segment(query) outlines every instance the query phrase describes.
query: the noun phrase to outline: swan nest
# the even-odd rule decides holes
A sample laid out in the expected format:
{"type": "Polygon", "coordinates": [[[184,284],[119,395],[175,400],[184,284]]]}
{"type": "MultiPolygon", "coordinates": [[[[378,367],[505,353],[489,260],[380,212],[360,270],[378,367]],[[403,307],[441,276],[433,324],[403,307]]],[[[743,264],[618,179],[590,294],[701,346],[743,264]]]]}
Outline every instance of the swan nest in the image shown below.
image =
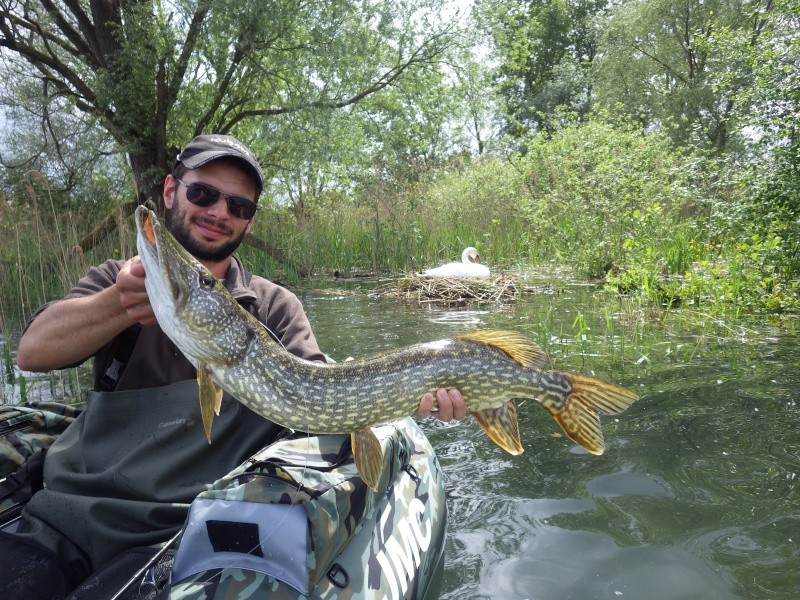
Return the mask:
{"type": "Polygon", "coordinates": [[[447,277],[429,277],[413,274],[400,277],[399,281],[386,284],[376,291],[378,296],[387,297],[394,297],[423,304],[440,303],[446,304],[493,303],[507,304],[515,302],[518,296],[525,290],[514,279],[504,276],[481,278],[447,277]]]}

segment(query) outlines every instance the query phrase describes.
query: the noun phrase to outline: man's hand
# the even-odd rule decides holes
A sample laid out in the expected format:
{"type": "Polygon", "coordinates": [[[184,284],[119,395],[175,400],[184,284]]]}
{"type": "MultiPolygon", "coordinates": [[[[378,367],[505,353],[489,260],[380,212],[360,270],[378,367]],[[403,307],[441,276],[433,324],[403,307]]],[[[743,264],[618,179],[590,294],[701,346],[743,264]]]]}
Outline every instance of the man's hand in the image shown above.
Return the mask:
{"type": "Polygon", "coordinates": [[[115,284],[119,294],[120,303],[134,322],[138,322],[145,326],[151,326],[157,323],[145,286],[145,272],[140,258],[137,256],[125,262],[117,276],[115,284]]]}
{"type": "Polygon", "coordinates": [[[434,395],[430,392],[426,393],[422,396],[419,408],[415,414],[416,417],[434,416],[443,422],[458,421],[462,420],[466,414],[466,404],[459,390],[454,388],[449,390],[441,388],[436,393],[436,400],[438,404],[438,410],[432,410],[432,406],[434,401],[434,395]]]}

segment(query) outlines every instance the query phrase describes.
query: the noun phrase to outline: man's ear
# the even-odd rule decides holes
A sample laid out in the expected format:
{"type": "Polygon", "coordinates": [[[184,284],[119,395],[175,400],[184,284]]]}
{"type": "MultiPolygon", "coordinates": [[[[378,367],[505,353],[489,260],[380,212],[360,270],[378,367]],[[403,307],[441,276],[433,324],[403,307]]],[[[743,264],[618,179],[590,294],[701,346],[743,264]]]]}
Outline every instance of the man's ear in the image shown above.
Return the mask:
{"type": "Polygon", "coordinates": [[[246,227],[245,233],[247,234],[251,233],[253,227],[254,219],[250,219],[246,227]]]}
{"type": "Polygon", "coordinates": [[[172,209],[174,202],[176,192],[177,194],[178,182],[170,173],[165,178],[163,189],[163,199],[165,207],[170,210],[172,209]]]}

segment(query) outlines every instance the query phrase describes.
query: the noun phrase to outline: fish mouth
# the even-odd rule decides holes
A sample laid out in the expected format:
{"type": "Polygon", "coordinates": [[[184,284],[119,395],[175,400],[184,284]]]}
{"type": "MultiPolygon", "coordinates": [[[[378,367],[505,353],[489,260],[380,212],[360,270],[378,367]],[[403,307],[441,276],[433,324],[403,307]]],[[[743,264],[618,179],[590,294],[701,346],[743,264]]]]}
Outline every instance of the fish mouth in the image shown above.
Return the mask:
{"type": "MultiPolygon", "coordinates": [[[[147,242],[157,256],[158,253],[158,242],[155,229],[154,221],[157,223],[154,212],[143,206],[138,206],[135,212],[135,216],[137,229],[141,234],[140,239],[147,242]]],[[[143,249],[139,248],[140,252],[143,249]]]]}
{"type": "Polygon", "coordinates": [[[146,212],[144,212],[141,218],[142,228],[146,239],[152,244],[156,245],[156,240],[155,233],[153,225],[153,215],[152,211],[145,209],[146,212]]]}
{"type": "Polygon", "coordinates": [[[152,264],[160,263],[159,258],[160,253],[156,228],[157,220],[154,213],[144,206],[138,206],[135,212],[135,216],[136,226],[139,233],[137,246],[140,256],[144,262],[152,264]]]}
{"type": "Polygon", "coordinates": [[[162,226],[154,212],[143,205],[136,208],[135,216],[137,228],[139,232],[137,248],[145,268],[145,274],[152,281],[156,278],[160,278],[164,288],[169,291],[176,308],[184,306],[188,299],[189,292],[181,283],[184,279],[177,273],[172,272],[181,270],[169,257],[169,251],[164,252],[164,237],[160,235],[162,226]]]}

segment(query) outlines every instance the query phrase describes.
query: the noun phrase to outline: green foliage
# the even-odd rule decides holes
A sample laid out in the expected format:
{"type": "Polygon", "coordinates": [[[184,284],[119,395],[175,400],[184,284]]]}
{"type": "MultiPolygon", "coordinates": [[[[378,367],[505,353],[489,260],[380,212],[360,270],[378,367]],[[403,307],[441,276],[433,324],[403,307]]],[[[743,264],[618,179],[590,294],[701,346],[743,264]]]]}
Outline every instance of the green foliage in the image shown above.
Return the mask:
{"type": "Polygon", "coordinates": [[[364,186],[358,195],[323,194],[307,201],[302,213],[274,206],[264,218],[260,217],[255,231],[285,250],[305,272],[396,272],[414,269],[419,271],[446,261],[459,260],[462,249],[469,245],[477,247],[486,262],[495,268],[528,258],[530,237],[525,222],[518,218],[518,199],[523,190],[520,179],[510,165],[493,159],[479,162],[464,170],[443,174],[434,181],[398,187],[377,179],[369,186],[364,186]]]}
{"type": "Polygon", "coordinates": [[[797,65],[800,60],[800,3],[796,0],[782,0],[777,2],[765,27],[769,27],[768,43],[754,44],[741,32],[731,31],[719,38],[731,59],[729,67],[720,73],[719,85],[724,86],[737,77],[737,65],[743,63],[750,65],[754,76],[752,85],[742,90],[740,109],[736,114],[737,122],[750,132],[739,183],[744,190],[745,201],[738,208],[736,216],[753,228],[753,232],[763,237],[774,233],[783,239],[783,251],[795,274],[800,273],[800,253],[797,246],[800,235],[800,131],[797,126],[800,113],[800,94],[797,65]]]}
{"type": "MultiPolygon", "coordinates": [[[[755,220],[747,189],[730,163],[676,151],[664,130],[642,133],[636,125],[597,116],[585,122],[568,124],[563,117],[551,136],[529,136],[525,153],[512,156],[509,160],[485,159],[439,175],[433,180],[400,186],[378,179],[355,194],[323,194],[309,199],[302,214],[275,206],[258,226],[257,232],[287,251],[304,271],[321,273],[342,272],[394,273],[412,268],[418,270],[456,259],[466,244],[478,247],[485,262],[494,270],[546,263],[568,265],[584,276],[605,278],[609,289],[634,299],[641,305],[663,308],[698,307],[714,312],[798,311],[797,223],[766,214],[755,220]]],[[[281,265],[269,265],[272,273],[281,265]]]]}
{"type": "Polygon", "coordinates": [[[62,297],[86,271],[87,267],[109,258],[131,257],[135,252],[131,223],[120,222],[115,236],[108,238],[88,255],[81,252],[79,242],[92,228],[96,205],[89,203],[74,206],[60,205],[48,188],[46,179],[39,174],[30,174],[19,192],[9,196],[0,195],[0,236],[6,241],[0,248],[0,271],[4,274],[0,281],[0,321],[18,322],[27,318],[38,306],[47,301],[62,297]]]}
{"type": "MultiPolygon", "coordinates": [[[[452,16],[444,16],[440,0],[357,2],[350,0],[315,3],[294,0],[194,1],[163,4],[156,2],[110,3],[102,1],[59,3],[26,0],[0,6],[1,70],[14,84],[15,92],[2,98],[10,107],[36,115],[33,130],[15,130],[19,138],[29,136],[44,146],[63,144],[66,133],[50,123],[87,119],[95,130],[104,130],[113,141],[105,140],[105,150],[127,155],[139,200],[159,201],[160,184],[178,148],[197,133],[234,133],[251,145],[264,162],[270,179],[289,170],[305,179],[337,180],[341,173],[324,167],[335,157],[360,157],[362,167],[371,147],[386,141],[375,137],[369,118],[389,125],[407,140],[413,136],[437,151],[443,146],[436,142],[449,118],[444,63],[453,58],[459,31],[452,16]],[[412,118],[388,97],[388,111],[375,104],[363,114],[352,108],[382,92],[419,102],[412,118]],[[356,135],[341,135],[354,119],[356,135]]],[[[31,142],[20,160],[52,160],[31,142]]]]}
{"type": "Polygon", "coordinates": [[[717,213],[714,226],[704,235],[691,220],[677,225],[670,243],[660,248],[649,238],[642,244],[632,241],[626,245],[627,255],[622,269],[609,274],[607,280],[612,290],[637,297],[643,303],[667,307],[698,307],[717,314],[732,313],[784,313],[800,311],[800,281],[797,261],[792,259],[797,243],[796,233],[792,241],[768,231],[763,220],[750,220],[743,222],[722,213],[717,213]]]}
{"type": "Polygon", "coordinates": [[[798,130],[799,0],[661,0],[603,1],[482,0],[475,5],[480,31],[470,31],[437,0],[307,3],[290,0],[229,2],[127,3],[45,3],[29,0],[0,8],[10,27],[0,32],[2,69],[9,83],[0,93],[7,124],[3,139],[0,232],[9,242],[0,253],[5,276],[0,288],[4,310],[26,313],[41,301],[64,293],[86,264],[133,253],[129,223],[91,257],[76,256],[71,250],[107,211],[135,195],[156,195],[177,147],[198,132],[231,131],[254,145],[269,179],[255,233],[286,253],[287,264],[273,264],[252,248],[243,250],[252,268],[263,273],[395,272],[457,260],[463,246],[475,245],[493,269],[556,262],[589,277],[606,277],[614,289],[658,306],[709,304],[737,310],[796,311],[800,253],[800,136],[798,130]],[[497,140],[495,130],[504,121],[509,138],[497,140]],[[69,28],[84,20],[93,27],[69,28]]]}
{"type": "Polygon", "coordinates": [[[772,10],[771,4],[752,0],[634,0],[615,5],[602,25],[601,53],[595,77],[597,100],[605,104],[618,103],[625,114],[637,119],[646,127],[664,127],[678,145],[711,149],[719,154],[725,150],[738,131],[731,123],[741,93],[753,83],[752,64],[745,61],[735,62],[720,39],[732,31],[748,44],[770,44],[769,28],[764,29],[766,12],[772,10]],[[736,77],[727,79],[726,85],[719,85],[720,75],[736,63],[736,77]]]}
{"type": "Polygon", "coordinates": [[[602,277],[608,270],[623,268],[628,253],[644,244],[652,245],[654,252],[660,256],[671,241],[675,223],[682,212],[704,213],[701,162],[674,151],[668,138],[661,132],[642,134],[634,124],[617,125],[604,117],[583,124],[561,125],[550,137],[532,136],[526,140],[527,153],[517,159],[517,166],[524,174],[529,196],[522,210],[533,231],[539,258],[554,257],[571,262],[580,272],[592,277],[602,277]]]}
{"type": "Polygon", "coordinates": [[[556,1],[550,0],[494,0],[477,3],[478,22],[491,35],[496,60],[498,92],[502,100],[506,121],[506,131],[514,137],[524,136],[526,129],[548,127],[553,113],[560,109],[567,109],[581,116],[587,114],[592,104],[592,85],[590,71],[597,52],[597,32],[592,20],[606,8],[607,0],[556,1]]]}

